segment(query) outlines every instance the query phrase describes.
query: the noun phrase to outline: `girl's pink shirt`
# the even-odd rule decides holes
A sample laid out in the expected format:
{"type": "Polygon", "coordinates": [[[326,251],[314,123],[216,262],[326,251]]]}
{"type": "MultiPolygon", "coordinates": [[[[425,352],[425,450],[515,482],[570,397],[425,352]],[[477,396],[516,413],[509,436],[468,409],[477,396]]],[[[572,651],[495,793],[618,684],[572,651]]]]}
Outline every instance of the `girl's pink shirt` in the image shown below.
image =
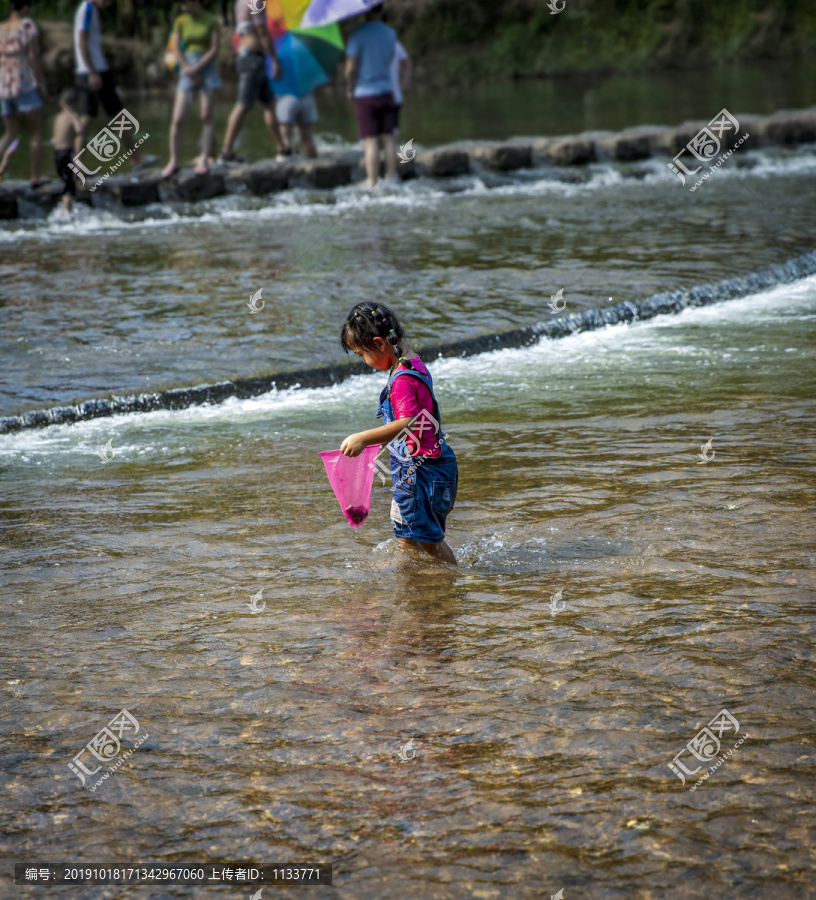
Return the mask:
{"type": "MultiPolygon", "coordinates": [[[[402,376],[393,381],[391,389],[391,401],[396,419],[407,417],[413,418],[424,410],[429,416],[422,416],[414,426],[408,424],[407,429],[420,438],[418,450],[414,441],[406,437],[413,456],[423,456],[438,457],[441,453],[438,433],[434,429],[433,402],[431,392],[419,379],[409,376],[402,376]],[[420,435],[420,425],[425,427],[420,435]]],[[[409,360],[415,368],[424,375],[430,374],[418,356],[409,360]]],[[[396,371],[405,371],[407,367],[400,365],[396,371]]]]}

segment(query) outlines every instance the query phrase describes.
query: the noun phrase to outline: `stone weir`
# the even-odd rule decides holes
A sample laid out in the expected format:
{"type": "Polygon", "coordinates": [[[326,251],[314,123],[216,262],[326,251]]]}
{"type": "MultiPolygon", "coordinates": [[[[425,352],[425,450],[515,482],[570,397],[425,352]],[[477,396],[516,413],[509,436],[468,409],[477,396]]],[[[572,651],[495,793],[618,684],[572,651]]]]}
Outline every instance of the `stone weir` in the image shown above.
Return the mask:
{"type": "MultiPolygon", "coordinates": [[[[672,159],[708,122],[691,122],[675,128],[645,126],[618,132],[585,132],[575,136],[516,138],[503,142],[462,142],[425,150],[417,150],[413,158],[397,166],[402,179],[423,176],[443,178],[485,171],[507,172],[530,167],[556,166],[556,176],[570,182],[576,175],[569,167],[604,161],[632,162],[660,155],[672,159]]],[[[78,199],[98,208],[143,206],[152,203],[198,202],[229,194],[264,196],[295,187],[326,189],[352,184],[365,178],[361,150],[331,151],[321,159],[284,162],[265,160],[250,165],[213,167],[207,174],[198,175],[187,169],[166,180],[154,169],[137,175],[116,174],[87,182],[77,193],[78,199]]],[[[738,115],[739,129],[724,136],[723,149],[732,149],[737,139],[747,133],[739,149],[776,145],[789,147],[816,142],[816,106],[805,110],[779,112],[767,117],[738,115]]],[[[63,190],[58,180],[33,191],[26,182],[5,180],[0,186],[0,219],[30,218],[45,215],[57,203],[63,190]]],[[[743,156],[734,157],[737,166],[750,164],[743,156]]]]}
{"type": "MultiPolygon", "coordinates": [[[[816,273],[816,251],[812,251],[785,263],[772,265],[757,272],[683,290],[659,293],[638,301],[625,301],[609,308],[589,310],[552,319],[510,331],[441,344],[423,346],[417,351],[427,362],[439,357],[466,357],[500,349],[528,346],[543,338],[556,339],[580,332],[600,329],[609,324],[634,321],[745,296],[816,273]]],[[[64,406],[7,417],[0,417],[0,434],[126,413],[185,408],[196,405],[217,403],[232,397],[247,398],[292,387],[323,387],[341,382],[350,376],[371,371],[364,363],[327,366],[151,393],[88,400],[73,406],[64,406]]]]}

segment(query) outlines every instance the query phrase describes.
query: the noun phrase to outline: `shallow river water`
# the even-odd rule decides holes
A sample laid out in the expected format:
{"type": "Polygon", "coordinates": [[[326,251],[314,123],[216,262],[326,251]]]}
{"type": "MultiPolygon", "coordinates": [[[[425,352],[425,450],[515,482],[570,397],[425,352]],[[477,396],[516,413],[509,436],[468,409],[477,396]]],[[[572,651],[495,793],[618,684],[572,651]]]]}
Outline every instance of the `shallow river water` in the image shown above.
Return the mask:
{"type": "MultiPolygon", "coordinates": [[[[447,537],[461,564],[457,570],[402,556],[390,532],[388,488],[375,485],[372,514],[356,533],[343,521],[317,454],[372,424],[381,375],[357,376],[331,388],[283,391],[221,405],[109,418],[0,437],[4,623],[2,631],[3,857],[11,861],[122,863],[317,861],[334,865],[334,885],[313,891],[352,898],[578,898],[810,897],[814,881],[814,468],[816,277],[726,303],[469,359],[429,360],[450,441],[459,458],[460,486],[447,537]],[[122,750],[139,748],[93,792],[68,768],[77,754],[123,708],[139,722],[140,734],[122,733],[122,750]],[[716,735],[726,760],[694,791],[668,765],[724,709],[716,735]],[[103,463],[98,451],[110,439],[115,458],[103,463]]],[[[5,371],[0,413],[9,414],[110,393],[176,386],[340,361],[337,334],[348,307],[362,299],[383,299],[400,313],[415,345],[513,328],[552,316],[546,301],[562,287],[568,311],[746,273],[814,249],[816,154],[803,150],[743,153],[691,195],[658,160],[635,166],[596,165],[568,185],[549,170],[412,183],[370,196],[353,189],[141,210],[123,217],[84,210],[77,222],[22,220],[0,229],[5,371]],[[265,309],[252,316],[246,300],[263,286],[265,309]]],[[[54,894],[97,898],[251,896],[256,886],[51,888],[54,894]]],[[[40,896],[43,888],[14,886],[4,873],[6,896],[40,896]]],[[[307,888],[267,888],[267,895],[300,897],[307,888]]]]}

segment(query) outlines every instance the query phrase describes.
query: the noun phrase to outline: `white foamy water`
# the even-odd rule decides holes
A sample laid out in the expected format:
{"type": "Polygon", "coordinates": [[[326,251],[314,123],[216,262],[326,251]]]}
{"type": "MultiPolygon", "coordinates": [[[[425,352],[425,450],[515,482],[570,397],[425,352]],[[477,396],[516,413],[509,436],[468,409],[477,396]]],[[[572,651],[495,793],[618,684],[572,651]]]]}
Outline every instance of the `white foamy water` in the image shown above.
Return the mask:
{"type": "MultiPolygon", "coordinates": [[[[425,360],[431,367],[436,389],[444,394],[448,412],[467,409],[477,399],[488,409],[500,408],[506,397],[525,389],[544,393],[575,389],[569,384],[580,378],[606,372],[611,379],[647,376],[671,358],[688,360],[689,365],[729,362],[745,367],[783,352],[792,356],[808,352],[801,346],[781,346],[777,340],[750,346],[738,343],[730,351],[712,338],[721,335],[727,345],[729,330],[770,329],[776,325],[788,330],[816,318],[816,275],[738,299],[629,324],[619,323],[594,332],[584,332],[556,340],[544,339],[529,347],[489,351],[472,357],[425,360]]],[[[308,422],[324,417],[333,421],[349,413],[365,419],[375,405],[384,380],[379,373],[352,376],[342,383],[320,388],[289,388],[246,399],[231,398],[219,404],[114,416],[0,436],[0,456],[36,463],[46,457],[63,454],[76,458],[97,455],[104,442],[111,438],[116,460],[179,452],[178,436],[198,432],[198,441],[213,424],[234,429],[309,427],[308,422]]]]}
{"type": "MultiPolygon", "coordinates": [[[[569,198],[604,190],[635,192],[646,186],[677,183],[677,178],[668,168],[665,157],[655,157],[633,164],[640,174],[637,178],[625,176],[632,167],[600,163],[569,169],[570,176],[578,174],[582,181],[560,181],[561,170],[549,168],[527,170],[498,176],[472,174],[444,180],[419,178],[394,186],[381,185],[370,193],[359,184],[339,187],[327,192],[297,188],[264,198],[248,198],[244,195],[232,195],[194,204],[153,204],[118,214],[102,209],[76,204],[76,213],[69,218],[59,206],[42,220],[13,220],[0,228],[0,244],[26,240],[44,240],[85,237],[100,234],[127,234],[182,225],[218,225],[233,221],[266,222],[317,217],[338,218],[379,209],[403,209],[407,211],[427,211],[460,198],[539,196],[550,195],[569,198]],[[509,182],[488,186],[505,179],[509,182]]],[[[790,151],[774,148],[742,152],[739,158],[756,161],[754,167],[736,168],[734,158],[714,175],[712,183],[726,176],[744,179],[811,175],[816,173],[816,151],[809,146],[790,151]]]]}

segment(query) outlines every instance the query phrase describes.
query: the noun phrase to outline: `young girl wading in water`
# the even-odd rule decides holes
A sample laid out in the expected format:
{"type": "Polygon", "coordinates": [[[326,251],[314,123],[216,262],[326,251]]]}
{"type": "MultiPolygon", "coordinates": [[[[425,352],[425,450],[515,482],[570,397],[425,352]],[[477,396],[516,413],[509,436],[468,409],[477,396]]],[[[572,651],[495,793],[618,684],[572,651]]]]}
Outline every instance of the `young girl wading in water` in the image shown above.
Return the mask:
{"type": "Polygon", "coordinates": [[[389,373],[387,385],[381,392],[376,415],[384,418],[385,425],[347,436],[340,447],[346,456],[358,456],[366,446],[389,443],[393,491],[391,517],[394,532],[403,546],[423,549],[435,558],[456,565],[455,555],[444,540],[446,519],[455,502],[458,482],[458,469],[455,454],[444,438],[438,404],[434,395],[431,375],[418,357],[412,353],[396,315],[386,305],[375,303],[360,303],[352,309],[341,331],[340,342],[344,350],[356,353],[372,368],[389,373]]]}

